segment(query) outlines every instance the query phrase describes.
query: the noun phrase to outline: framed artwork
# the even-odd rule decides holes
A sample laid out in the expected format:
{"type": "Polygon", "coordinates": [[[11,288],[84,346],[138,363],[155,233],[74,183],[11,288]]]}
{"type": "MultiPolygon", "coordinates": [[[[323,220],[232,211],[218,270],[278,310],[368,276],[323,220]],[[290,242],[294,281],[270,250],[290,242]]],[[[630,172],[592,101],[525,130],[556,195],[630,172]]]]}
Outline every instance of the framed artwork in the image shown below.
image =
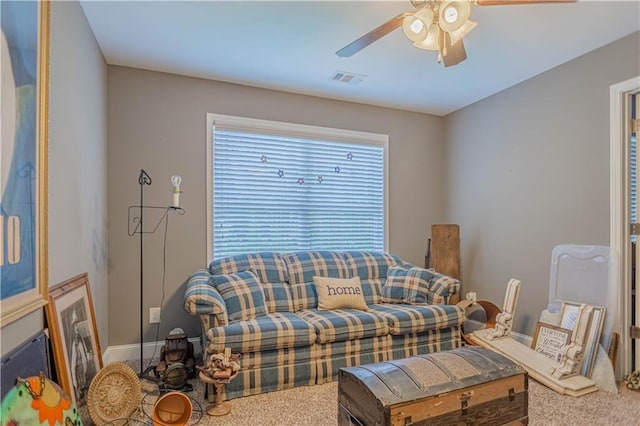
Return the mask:
{"type": "Polygon", "coordinates": [[[46,311],[56,370],[61,387],[70,395],[80,410],[87,402],[87,395],[91,381],[103,366],[92,301],[87,273],[72,278],[55,286],[50,289],[49,300],[46,311]]]}
{"type": "Polygon", "coordinates": [[[561,359],[563,351],[570,341],[572,330],[556,326],[542,322],[538,322],[536,328],[531,347],[537,352],[554,361],[559,363],[561,359]]]}
{"type": "MultiPolygon", "coordinates": [[[[591,376],[597,355],[597,351],[601,336],[607,307],[590,305],[593,309],[583,344],[583,357],[580,374],[586,377],[591,376]]],[[[561,309],[561,326],[565,327],[575,329],[577,315],[581,305],[580,303],[567,302],[563,302],[561,309]]]]}
{"type": "Polygon", "coordinates": [[[1,29],[0,53],[2,94],[1,121],[0,200],[0,328],[47,304],[48,269],[47,258],[47,190],[48,91],[49,11],[49,1],[2,1],[0,5],[1,29]]]}
{"type": "Polygon", "coordinates": [[[577,303],[563,302],[561,309],[561,321],[560,326],[569,329],[574,330],[577,324],[577,320],[579,311],[581,305],[577,303]]]}

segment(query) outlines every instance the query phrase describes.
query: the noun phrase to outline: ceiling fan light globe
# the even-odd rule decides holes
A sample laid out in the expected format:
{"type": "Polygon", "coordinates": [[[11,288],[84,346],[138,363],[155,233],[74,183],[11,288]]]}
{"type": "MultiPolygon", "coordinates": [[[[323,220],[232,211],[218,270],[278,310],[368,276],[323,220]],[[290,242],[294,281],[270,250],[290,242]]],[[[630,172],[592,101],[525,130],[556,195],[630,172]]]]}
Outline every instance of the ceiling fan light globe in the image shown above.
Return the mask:
{"type": "Polygon", "coordinates": [[[414,16],[410,15],[405,18],[402,25],[403,31],[407,38],[414,42],[422,40],[427,36],[427,30],[422,22],[414,16]]]}
{"type": "Polygon", "coordinates": [[[414,46],[421,49],[434,51],[438,51],[439,49],[438,45],[439,29],[438,25],[433,25],[429,30],[425,39],[421,41],[412,43],[414,46]]]}
{"type": "Polygon", "coordinates": [[[470,16],[471,6],[468,0],[444,0],[440,6],[439,11],[439,26],[446,32],[451,32],[461,28],[470,16]]]}
{"type": "Polygon", "coordinates": [[[449,33],[450,40],[452,45],[455,44],[462,39],[478,25],[476,21],[468,20],[463,24],[463,26],[456,30],[449,33]]]}
{"type": "Polygon", "coordinates": [[[415,12],[414,15],[417,19],[421,20],[427,29],[430,27],[434,20],[434,13],[432,9],[428,7],[423,7],[423,8],[415,12]]]}
{"type": "Polygon", "coordinates": [[[403,21],[403,30],[406,36],[413,42],[419,42],[423,40],[427,37],[427,33],[433,22],[433,11],[426,7],[425,7],[406,17],[403,21]]]}

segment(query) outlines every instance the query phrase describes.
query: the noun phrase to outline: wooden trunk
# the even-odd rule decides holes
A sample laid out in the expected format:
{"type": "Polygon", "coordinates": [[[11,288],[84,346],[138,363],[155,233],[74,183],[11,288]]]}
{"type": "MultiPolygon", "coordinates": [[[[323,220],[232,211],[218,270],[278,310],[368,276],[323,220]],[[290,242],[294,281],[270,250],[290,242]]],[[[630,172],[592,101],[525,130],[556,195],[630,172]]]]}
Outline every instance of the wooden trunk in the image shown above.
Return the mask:
{"type": "Polygon", "coordinates": [[[495,425],[510,424],[528,424],[528,375],[522,367],[498,353],[479,347],[464,347],[459,349],[412,357],[404,359],[341,369],[339,373],[338,396],[339,408],[338,425],[424,425],[487,424],[495,425]]]}

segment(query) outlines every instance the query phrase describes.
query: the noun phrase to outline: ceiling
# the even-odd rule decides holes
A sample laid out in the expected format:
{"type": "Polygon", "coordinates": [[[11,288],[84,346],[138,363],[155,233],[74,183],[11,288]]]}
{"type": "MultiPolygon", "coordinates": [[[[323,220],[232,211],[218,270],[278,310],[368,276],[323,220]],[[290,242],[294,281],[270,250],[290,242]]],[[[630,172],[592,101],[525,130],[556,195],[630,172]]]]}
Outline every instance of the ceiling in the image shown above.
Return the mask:
{"type": "Polygon", "coordinates": [[[565,4],[511,5],[473,7],[470,17],[479,24],[464,40],[468,59],[456,66],[446,68],[436,62],[437,53],[414,48],[400,28],[349,58],[337,58],[335,51],[396,15],[413,9],[409,0],[381,1],[117,1],[82,0],[81,4],[107,63],[210,79],[335,99],[352,101],[438,115],[448,114],[640,29],[640,1],[581,1],[565,4]],[[360,84],[354,85],[334,81],[330,78],[337,70],[361,76],[360,84]]]}

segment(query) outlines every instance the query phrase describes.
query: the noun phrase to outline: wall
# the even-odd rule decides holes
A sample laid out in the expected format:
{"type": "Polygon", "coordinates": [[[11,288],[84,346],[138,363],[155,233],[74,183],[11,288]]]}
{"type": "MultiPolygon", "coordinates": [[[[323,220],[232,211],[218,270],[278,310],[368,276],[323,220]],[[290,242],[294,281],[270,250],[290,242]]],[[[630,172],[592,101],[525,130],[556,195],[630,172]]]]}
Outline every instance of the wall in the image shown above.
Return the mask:
{"type": "MultiPolygon", "coordinates": [[[[145,205],[167,206],[171,199],[170,175],[179,174],[184,179],[181,200],[186,213],[182,216],[171,214],[169,218],[166,253],[167,257],[162,322],[158,332],[155,326],[148,327],[148,308],[161,305],[163,291],[162,280],[164,227],[144,236],[144,341],[159,341],[174,327],[181,327],[192,337],[200,334],[199,320],[185,313],[182,307],[183,283],[191,272],[206,266],[205,145],[205,116],[207,112],[389,134],[390,180],[390,250],[409,261],[423,264],[430,224],[442,220],[442,118],[427,115],[292,94],[205,80],[109,65],[109,141],[108,150],[110,299],[118,302],[110,305],[110,345],[118,345],[139,342],[139,238],[127,235],[127,210],[129,205],[139,205],[140,190],[138,178],[141,169],[147,170],[154,182],[144,189],[145,205]]],[[[145,223],[151,223],[159,217],[152,212],[144,216],[145,223]]]]}
{"type": "Polygon", "coordinates": [[[446,148],[444,152],[445,184],[445,219],[461,225],[463,292],[476,291],[480,299],[493,301],[501,306],[509,277],[520,279],[522,284],[514,330],[532,335],[541,310],[547,305],[551,250],[559,244],[609,245],[609,86],[640,74],[640,33],[635,33],[445,117],[446,148]]]}
{"type": "MultiPolygon", "coordinates": [[[[101,345],[105,348],[108,344],[107,280],[106,259],[107,240],[106,201],[106,135],[107,67],[78,2],[51,2],[50,61],[49,148],[49,281],[51,285],[83,272],[88,272],[101,345]]],[[[44,322],[42,311],[37,311],[3,328],[1,350],[3,355],[43,328],[44,322]]]]}

